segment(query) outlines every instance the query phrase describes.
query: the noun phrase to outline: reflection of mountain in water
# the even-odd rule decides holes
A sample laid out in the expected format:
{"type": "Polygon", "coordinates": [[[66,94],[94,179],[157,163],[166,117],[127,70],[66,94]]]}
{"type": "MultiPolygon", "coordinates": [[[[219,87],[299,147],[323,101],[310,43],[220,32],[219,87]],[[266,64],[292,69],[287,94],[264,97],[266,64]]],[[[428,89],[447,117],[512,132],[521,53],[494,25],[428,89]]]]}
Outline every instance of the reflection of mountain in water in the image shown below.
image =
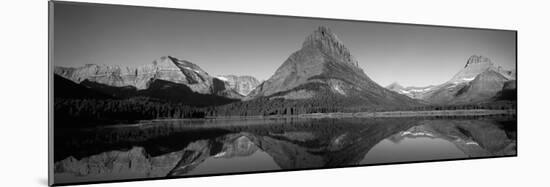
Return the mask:
{"type": "Polygon", "coordinates": [[[405,138],[416,138],[420,137],[439,138],[446,140],[452,143],[463,152],[470,157],[491,156],[499,156],[508,155],[512,153],[515,154],[516,147],[515,140],[516,139],[515,135],[499,128],[494,121],[474,120],[430,120],[421,122],[421,125],[415,126],[410,129],[403,131],[392,136],[388,139],[396,143],[398,143],[405,138]]]}
{"type": "MultiPolygon", "coordinates": [[[[360,164],[367,152],[384,139],[399,143],[403,138],[426,137],[442,138],[452,143],[470,157],[480,157],[498,155],[512,155],[516,154],[515,139],[515,128],[508,128],[516,123],[509,124],[494,120],[429,120],[379,119],[368,120],[360,119],[284,119],[274,121],[269,125],[227,126],[180,130],[174,127],[174,132],[168,133],[162,130],[137,128],[141,131],[164,132],[158,137],[150,135],[143,139],[137,138],[132,141],[113,141],[105,143],[121,145],[120,147],[109,147],[105,149],[114,151],[104,151],[98,154],[91,152],[92,155],[81,155],[79,159],[72,156],[56,161],[55,168],[56,176],[59,181],[74,182],[81,180],[105,180],[152,177],[165,177],[187,175],[194,175],[192,171],[204,163],[227,163],[236,162],[237,158],[244,158],[245,162],[241,165],[250,165],[244,170],[236,170],[239,172],[286,169],[311,168],[327,168],[360,164]],[[270,167],[264,166],[258,162],[274,162],[270,167]],[[204,162],[213,159],[222,162],[204,162]],[[269,159],[256,159],[263,156],[269,159]]],[[[157,128],[168,128],[159,124],[157,128]]],[[[95,142],[100,141],[96,135],[95,142]]],[[[128,134],[140,134],[135,132],[128,134]]]]}

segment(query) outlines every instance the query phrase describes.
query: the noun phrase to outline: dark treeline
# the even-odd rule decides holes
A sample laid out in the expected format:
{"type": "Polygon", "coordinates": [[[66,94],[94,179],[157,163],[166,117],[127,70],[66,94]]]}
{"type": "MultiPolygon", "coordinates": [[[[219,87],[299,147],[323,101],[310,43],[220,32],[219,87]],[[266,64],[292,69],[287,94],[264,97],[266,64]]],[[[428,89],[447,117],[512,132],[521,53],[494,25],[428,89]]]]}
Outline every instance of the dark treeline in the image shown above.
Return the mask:
{"type": "Polygon", "coordinates": [[[311,113],[344,112],[360,111],[360,107],[355,107],[352,105],[345,106],[346,103],[333,100],[322,100],[318,99],[312,100],[296,100],[274,99],[261,98],[255,100],[233,103],[217,107],[210,113],[207,115],[216,116],[257,116],[280,115],[293,115],[311,113]]]}
{"type": "Polygon", "coordinates": [[[130,123],[142,120],[146,120],[166,118],[204,118],[205,114],[204,109],[189,106],[184,104],[171,102],[166,102],[144,98],[136,98],[119,100],[115,99],[66,99],[56,98],[54,106],[54,118],[56,127],[76,127],[74,128],[83,127],[97,126],[98,124],[105,125],[123,123],[130,123]]]}
{"type": "Polygon", "coordinates": [[[137,98],[125,99],[69,99],[55,98],[54,118],[56,127],[69,128],[76,128],[125,123],[133,123],[140,120],[167,119],[197,118],[231,116],[267,116],[294,115],[312,113],[322,113],[341,112],[350,113],[354,112],[403,111],[444,110],[479,109],[507,110],[516,108],[516,102],[512,101],[501,101],[476,104],[456,105],[443,105],[437,106],[429,105],[407,106],[393,106],[359,105],[353,101],[322,98],[324,99],[300,100],[271,99],[263,98],[247,101],[230,103],[226,105],[205,107],[192,107],[184,103],[170,102],[141,97],[137,98]]]}
{"type": "Polygon", "coordinates": [[[208,116],[253,116],[284,115],[294,115],[312,113],[321,113],[342,112],[346,113],[363,112],[405,111],[449,110],[463,110],[480,109],[503,110],[516,109],[516,101],[501,101],[472,104],[452,105],[425,105],[403,106],[366,105],[363,105],[359,102],[354,102],[353,100],[337,99],[324,99],[302,100],[268,99],[257,99],[252,101],[237,102],[217,107],[207,113],[208,116]]]}

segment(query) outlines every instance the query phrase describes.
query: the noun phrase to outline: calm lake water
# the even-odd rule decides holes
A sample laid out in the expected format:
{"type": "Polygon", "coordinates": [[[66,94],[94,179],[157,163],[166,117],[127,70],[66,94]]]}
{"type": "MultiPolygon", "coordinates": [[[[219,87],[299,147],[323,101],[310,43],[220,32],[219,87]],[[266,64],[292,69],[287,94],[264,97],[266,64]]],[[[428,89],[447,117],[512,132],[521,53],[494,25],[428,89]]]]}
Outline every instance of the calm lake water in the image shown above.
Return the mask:
{"type": "Polygon", "coordinates": [[[516,119],[511,117],[462,118],[449,119],[412,119],[402,118],[368,119],[364,118],[320,119],[289,118],[277,119],[247,119],[159,121],[114,127],[82,130],[55,130],[55,183],[64,183],[147,178],[189,176],[210,174],[314,168],[325,168],[386,163],[465,158],[516,155],[516,119]]]}

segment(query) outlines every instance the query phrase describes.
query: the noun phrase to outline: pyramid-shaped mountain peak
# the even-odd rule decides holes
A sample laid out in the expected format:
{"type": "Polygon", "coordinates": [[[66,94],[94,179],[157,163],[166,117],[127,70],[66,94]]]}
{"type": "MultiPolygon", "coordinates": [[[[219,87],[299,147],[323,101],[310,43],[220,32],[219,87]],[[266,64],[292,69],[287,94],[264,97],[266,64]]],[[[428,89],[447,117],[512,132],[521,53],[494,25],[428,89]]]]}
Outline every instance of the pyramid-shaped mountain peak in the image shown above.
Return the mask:
{"type": "Polygon", "coordinates": [[[316,29],[307,37],[303,44],[302,48],[291,54],[282,64],[269,79],[265,81],[261,84],[247,96],[247,99],[267,98],[271,99],[275,98],[279,98],[304,102],[310,104],[317,104],[335,102],[334,106],[347,102],[356,105],[378,105],[385,104],[393,106],[405,106],[411,104],[417,104],[414,100],[384,88],[373,81],[366,75],[362,69],[358,67],[357,62],[350,52],[329,28],[321,26],[316,29]]]}
{"type": "Polygon", "coordinates": [[[492,64],[491,60],[487,57],[480,55],[472,55],[467,61],[467,62],[465,66],[466,67],[470,66],[468,65],[477,64],[492,64]]]}
{"type": "Polygon", "coordinates": [[[306,39],[303,44],[304,47],[312,45],[315,45],[313,46],[320,44],[317,42],[324,42],[322,41],[328,42],[325,44],[338,45],[343,45],[335,33],[332,32],[330,28],[324,26],[320,26],[311,33],[306,39]]]}
{"type": "Polygon", "coordinates": [[[315,49],[319,50],[325,54],[330,56],[341,61],[349,64],[353,66],[358,67],[358,63],[356,59],[352,55],[348,48],[345,47],[343,43],[333,31],[327,27],[323,26],[320,26],[316,29],[308,36],[306,38],[302,45],[302,49],[315,49]]]}

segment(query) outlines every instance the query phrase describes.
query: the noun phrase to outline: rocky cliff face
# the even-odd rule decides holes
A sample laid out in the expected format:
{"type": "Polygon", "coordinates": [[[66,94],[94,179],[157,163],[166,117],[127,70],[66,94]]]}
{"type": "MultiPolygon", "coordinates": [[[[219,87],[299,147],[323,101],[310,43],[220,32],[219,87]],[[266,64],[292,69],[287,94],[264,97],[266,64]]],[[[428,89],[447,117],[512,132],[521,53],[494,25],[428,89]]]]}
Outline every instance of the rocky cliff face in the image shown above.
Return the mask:
{"type": "Polygon", "coordinates": [[[54,72],[59,75],[76,83],[80,83],[87,81],[113,87],[133,87],[139,90],[146,90],[157,80],[166,81],[187,86],[194,92],[201,94],[210,94],[228,97],[229,98],[239,98],[243,97],[234,90],[230,88],[229,84],[210,75],[196,64],[185,60],[181,60],[170,56],[164,56],[155,60],[150,64],[134,67],[130,67],[115,65],[103,65],[89,64],[82,67],[55,67],[54,72]]]}
{"type": "Polygon", "coordinates": [[[289,57],[276,71],[270,78],[261,84],[254,90],[249,95],[247,99],[252,99],[264,97],[291,99],[310,99],[318,97],[324,97],[329,95],[342,98],[354,99],[363,104],[369,104],[404,105],[416,102],[412,99],[408,98],[386,89],[373,82],[358,66],[357,60],[352,56],[350,52],[330,29],[323,27],[319,27],[311,34],[304,41],[301,49],[293,53],[289,57]]]}
{"type": "Polygon", "coordinates": [[[335,58],[337,60],[348,64],[355,67],[358,67],[358,63],[356,59],[352,56],[350,52],[338,38],[335,33],[332,32],[329,28],[321,26],[306,38],[302,45],[302,49],[313,48],[317,49],[323,53],[335,58]]]}
{"type": "Polygon", "coordinates": [[[82,67],[73,68],[59,67],[54,68],[55,73],[78,83],[87,80],[111,86],[121,87],[126,86],[132,86],[138,89],[144,89],[148,88],[148,83],[153,79],[158,79],[183,84],[190,85],[194,91],[201,93],[205,93],[209,92],[209,86],[211,83],[211,79],[206,72],[196,65],[190,62],[183,60],[179,60],[173,57],[168,56],[164,56],[151,62],[153,63],[135,67],[128,67],[116,65],[103,65],[89,64],[82,67]]]}
{"type": "Polygon", "coordinates": [[[220,75],[215,78],[217,78],[227,83],[229,87],[230,88],[234,90],[243,96],[247,96],[251,91],[257,87],[260,83],[257,79],[251,76],[246,76],[226,75],[220,75]]]}

